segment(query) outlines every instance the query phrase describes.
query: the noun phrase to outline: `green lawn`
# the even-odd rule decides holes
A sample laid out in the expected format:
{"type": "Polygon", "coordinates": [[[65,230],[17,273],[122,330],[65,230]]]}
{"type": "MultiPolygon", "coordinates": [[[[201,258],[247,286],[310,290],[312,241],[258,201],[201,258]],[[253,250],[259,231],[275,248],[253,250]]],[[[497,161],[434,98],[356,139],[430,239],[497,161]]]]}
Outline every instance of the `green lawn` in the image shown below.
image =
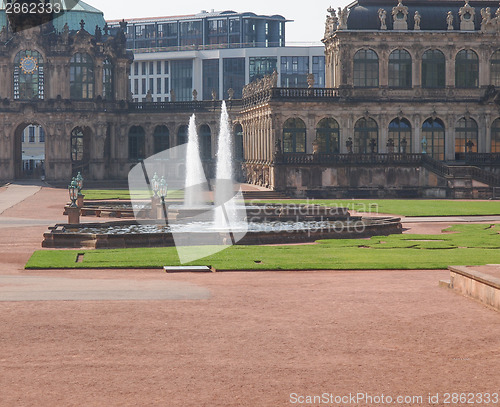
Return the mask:
{"type": "MultiPolygon", "coordinates": [[[[459,216],[490,215],[500,215],[500,201],[467,201],[445,200],[415,200],[381,199],[375,199],[371,200],[365,199],[363,200],[291,200],[285,202],[291,204],[319,204],[329,206],[343,206],[353,210],[364,212],[390,214],[405,216],[459,216]]],[[[269,203],[284,203],[284,201],[265,201],[269,203]]]]}
{"type": "MultiPolygon", "coordinates": [[[[451,265],[476,265],[500,263],[500,226],[480,225],[458,225],[449,229],[455,233],[439,235],[393,235],[385,237],[374,237],[370,239],[339,239],[319,241],[317,245],[283,246],[233,246],[219,253],[192,263],[192,265],[210,265],[219,270],[295,270],[334,269],[339,270],[362,269],[444,269],[451,265]]],[[[138,248],[140,249],[92,250],[43,250],[35,252],[26,265],[26,269],[42,269],[101,268],[160,268],[165,265],[180,265],[175,248],[138,248]],[[79,253],[84,255],[83,262],[76,264],[76,258],[79,253]]]]}
{"type": "MultiPolygon", "coordinates": [[[[107,189],[103,190],[99,189],[89,189],[83,191],[86,200],[113,200],[117,199],[124,200],[130,200],[131,196],[136,199],[150,199],[150,194],[146,191],[136,191],[131,194],[128,189],[107,189]]],[[[166,198],[183,198],[183,191],[169,191],[166,198]]]]}

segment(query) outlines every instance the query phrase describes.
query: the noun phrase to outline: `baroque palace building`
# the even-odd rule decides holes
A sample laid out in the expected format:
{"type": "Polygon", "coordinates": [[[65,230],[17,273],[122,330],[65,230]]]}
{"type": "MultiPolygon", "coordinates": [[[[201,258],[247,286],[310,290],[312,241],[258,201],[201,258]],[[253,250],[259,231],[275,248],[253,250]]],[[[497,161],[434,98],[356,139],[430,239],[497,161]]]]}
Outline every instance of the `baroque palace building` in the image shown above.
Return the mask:
{"type": "Polygon", "coordinates": [[[313,89],[314,77],[310,77],[310,89],[279,89],[272,77],[247,86],[244,91],[241,117],[244,134],[246,175],[251,181],[303,196],[397,195],[402,196],[489,196],[492,186],[500,186],[500,117],[497,88],[500,84],[500,10],[498,1],[412,0],[400,1],[378,0],[360,0],[343,9],[329,8],[325,26],[326,89],[313,89]]]}
{"type": "MultiPolygon", "coordinates": [[[[329,8],[325,26],[325,86],[318,87],[318,79],[311,71],[303,87],[283,87],[283,71],[256,79],[243,88],[240,99],[230,88],[228,105],[233,123],[235,155],[241,180],[298,196],[352,197],[356,196],[459,197],[491,197],[500,185],[500,116],[498,90],[500,83],[500,6],[497,1],[431,0],[360,0],[343,9],[329,8]]],[[[41,128],[44,142],[43,168],[47,180],[66,181],[78,170],[89,180],[126,179],[129,170],[141,160],[170,147],[186,142],[189,117],[196,112],[202,157],[208,176],[212,176],[220,113],[220,90],[207,100],[193,88],[191,100],[159,101],[150,95],[140,100],[135,99],[129,84],[134,55],[127,49],[127,22],[109,27],[101,12],[81,1],[71,8],[63,1],[63,11],[39,27],[20,29],[8,19],[4,0],[0,3],[0,180],[26,177],[23,161],[23,134],[26,142],[32,127],[41,128]]]]}

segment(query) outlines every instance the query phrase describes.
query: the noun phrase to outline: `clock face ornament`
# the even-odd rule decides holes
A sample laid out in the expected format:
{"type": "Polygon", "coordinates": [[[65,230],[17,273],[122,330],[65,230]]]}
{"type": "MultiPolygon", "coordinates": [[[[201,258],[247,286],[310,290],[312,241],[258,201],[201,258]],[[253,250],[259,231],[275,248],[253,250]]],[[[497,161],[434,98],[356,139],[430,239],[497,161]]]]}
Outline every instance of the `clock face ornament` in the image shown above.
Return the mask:
{"type": "Polygon", "coordinates": [[[27,56],[22,59],[20,63],[20,67],[22,70],[24,74],[34,74],[38,67],[36,59],[31,56],[27,56]]]}

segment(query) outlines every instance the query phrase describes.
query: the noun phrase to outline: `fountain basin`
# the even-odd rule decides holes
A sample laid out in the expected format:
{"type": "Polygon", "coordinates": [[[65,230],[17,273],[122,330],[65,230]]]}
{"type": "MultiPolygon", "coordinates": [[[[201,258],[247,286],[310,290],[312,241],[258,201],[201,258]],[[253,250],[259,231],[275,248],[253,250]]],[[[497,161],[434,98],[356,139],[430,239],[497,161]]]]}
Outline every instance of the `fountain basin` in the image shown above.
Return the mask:
{"type": "MultiPolygon", "coordinates": [[[[123,221],[78,225],[58,224],[44,235],[43,247],[52,248],[126,248],[149,247],[167,247],[175,245],[173,236],[168,226],[154,221],[148,223],[131,221],[123,221]]],[[[283,222],[264,222],[257,228],[252,227],[252,223],[249,224],[249,232],[236,244],[245,245],[303,243],[312,242],[322,239],[347,238],[364,238],[374,236],[402,233],[400,218],[387,217],[369,218],[353,217],[348,221],[300,221],[294,224],[283,222]]],[[[205,234],[209,241],[220,241],[221,237],[227,236],[227,232],[200,228],[200,225],[194,225],[196,232],[205,234]]],[[[192,231],[175,233],[184,233],[192,235],[192,231]]]]}

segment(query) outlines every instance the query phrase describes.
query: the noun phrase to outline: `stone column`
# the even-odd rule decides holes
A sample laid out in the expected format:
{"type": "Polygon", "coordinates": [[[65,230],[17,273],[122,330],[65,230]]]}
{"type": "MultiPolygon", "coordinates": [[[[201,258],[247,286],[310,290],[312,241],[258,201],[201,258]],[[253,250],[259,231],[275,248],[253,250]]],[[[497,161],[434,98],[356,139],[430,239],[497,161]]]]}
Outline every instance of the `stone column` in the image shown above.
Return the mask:
{"type": "Polygon", "coordinates": [[[457,119],[452,113],[448,117],[446,122],[447,124],[445,131],[445,160],[455,160],[455,139],[456,135],[455,126],[457,119]]]}

